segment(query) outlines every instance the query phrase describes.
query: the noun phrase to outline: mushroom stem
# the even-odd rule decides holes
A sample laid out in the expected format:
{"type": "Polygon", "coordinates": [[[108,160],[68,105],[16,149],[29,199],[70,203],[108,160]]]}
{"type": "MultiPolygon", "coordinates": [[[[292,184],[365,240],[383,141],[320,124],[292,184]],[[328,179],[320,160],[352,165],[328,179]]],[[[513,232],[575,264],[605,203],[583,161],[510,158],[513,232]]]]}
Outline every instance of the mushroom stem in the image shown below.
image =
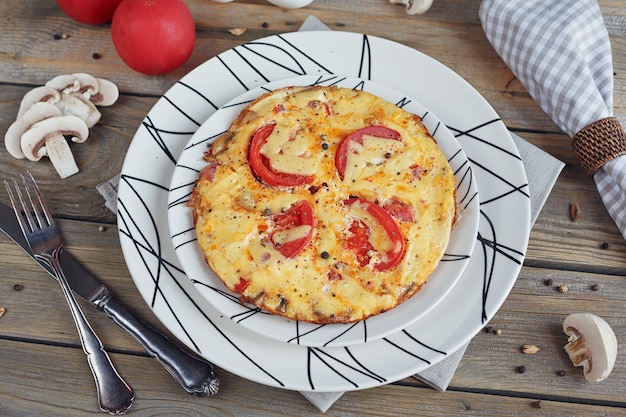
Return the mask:
{"type": "Polygon", "coordinates": [[[585,337],[576,331],[576,329],[569,327],[567,331],[570,336],[568,340],[569,342],[564,347],[574,366],[582,366],[585,373],[590,372],[593,364],[590,357],[585,341],[585,337]]]}
{"type": "Polygon", "coordinates": [[[68,142],[61,132],[56,132],[48,136],[45,141],[45,147],[47,155],[61,179],[66,178],[79,172],[79,170],[69,146],[68,142]]]}

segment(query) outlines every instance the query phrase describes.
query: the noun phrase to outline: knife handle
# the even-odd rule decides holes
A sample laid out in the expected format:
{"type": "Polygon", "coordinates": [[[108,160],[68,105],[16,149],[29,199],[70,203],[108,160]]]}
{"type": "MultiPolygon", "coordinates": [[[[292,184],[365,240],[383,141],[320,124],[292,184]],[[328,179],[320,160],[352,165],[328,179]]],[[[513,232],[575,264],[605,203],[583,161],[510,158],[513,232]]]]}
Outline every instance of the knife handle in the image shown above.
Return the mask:
{"type": "Polygon", "coordinates": [[[119,301],[109,294],[106,300],[99,303],[99,308],[118,325],[125,330],[138,341],[149,354],[154,358],[176,379],[186,392],[200,396],[210,396],[218,392],[220,379],[216,376],[211,363],[192,356],[170,341],[166,336],[149,326],[138,318],[119,301]]]}

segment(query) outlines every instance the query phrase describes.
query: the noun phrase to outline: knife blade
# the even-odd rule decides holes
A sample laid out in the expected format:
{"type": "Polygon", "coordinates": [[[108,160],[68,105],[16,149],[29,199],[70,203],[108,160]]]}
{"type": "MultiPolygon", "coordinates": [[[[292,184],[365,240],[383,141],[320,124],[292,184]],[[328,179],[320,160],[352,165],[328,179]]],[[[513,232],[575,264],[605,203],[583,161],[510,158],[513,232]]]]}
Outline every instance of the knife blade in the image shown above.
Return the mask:
{"type": "MultiPolygon", "coordinates": [[[[125,306],[111,294],[107,287],[103,284],[66,251],[62,250],[60,254],[60,262],[72,290],[82,298],[104,313],[142,345],[144,349],[164,367],[178,382],[186,392],[200,396],[212,395],[218,392],[219,386],[219,380],[211,363],[188,353],[172,342],[167,337],[150,326],[137,317],[125,306]]],[[[51,276],[55,277],[51,268],[35,258],[23,234],[15,216],[13,209],[0,201],[0,229],[48,272],[51,276]]]]}

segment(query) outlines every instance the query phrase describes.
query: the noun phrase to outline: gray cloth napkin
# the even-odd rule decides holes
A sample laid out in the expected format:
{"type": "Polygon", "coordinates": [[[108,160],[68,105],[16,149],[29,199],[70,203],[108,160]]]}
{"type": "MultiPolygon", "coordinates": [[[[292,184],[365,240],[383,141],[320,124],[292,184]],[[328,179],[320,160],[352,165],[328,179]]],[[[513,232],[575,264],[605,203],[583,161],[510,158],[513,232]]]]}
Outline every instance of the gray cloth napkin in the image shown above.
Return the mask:
{"type": "MultiPolygon", "coordinates": [[[[511,134],[518,149],[528,177],[531,206],[531,224],[534,224],[537,217],[564,165],[563,163],[545,152],[516,135],[511,134]]],[[[412,376],[440,391],[446,390],[469,343],[449,355],[441,361],[412,376]]],[[[342,396],[344,392],[302,392],[300,393],[321,411],[325,412],[342,396]]],[[[97,186],[98,190],[105,199],[107,208],[116,211],[117,188],[119,180],[119,175],[110,180],[97,186]]],[[[305,20],[300,31],[331,30],[315,17],[311,16],[305,20]]]]}
{"type": "Polygon", "coordinates": [[[618,120],[613,117],[613,82],[614,76],[610,41],[599,5],[595,0],[484,0],[481,4],[479,14],[485,33],[495,49],[540,106],[564,132],[573,137],[573,147],[584,169],[593,177],[606,208],[626,239],[626,155],[626,136],[618,120]]]}

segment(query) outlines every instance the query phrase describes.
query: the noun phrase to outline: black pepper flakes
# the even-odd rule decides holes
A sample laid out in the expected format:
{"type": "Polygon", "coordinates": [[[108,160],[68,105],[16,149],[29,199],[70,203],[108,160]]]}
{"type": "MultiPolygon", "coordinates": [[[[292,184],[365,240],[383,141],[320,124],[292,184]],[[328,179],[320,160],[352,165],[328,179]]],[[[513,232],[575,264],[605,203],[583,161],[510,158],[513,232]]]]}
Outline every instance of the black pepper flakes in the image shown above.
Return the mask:
{"type": "Polygon", "coordinates": [[[484,330],[485,332],[490,334],[494,332],[494,328],[490,326],[486,326],[484,330]]]}
{"type": "Polygon", "coordinates": [[[541,400],[538,400],[532,403],[533,407],[538,409],[542,408],[542,404],[541,400]]]}
{"type": "Polygon", "coordinates": [[[598,284],[594,284],[590,286],[590,289],[593,291],[598,291],[600,288],[598,284]]]}
{"type": "Polygon", "coordinates": [[[545,284],[543,285],[549,286],[553,285],[553,280],[549,278],[547,279],[545,279],[543,283],[545,284]]]}

